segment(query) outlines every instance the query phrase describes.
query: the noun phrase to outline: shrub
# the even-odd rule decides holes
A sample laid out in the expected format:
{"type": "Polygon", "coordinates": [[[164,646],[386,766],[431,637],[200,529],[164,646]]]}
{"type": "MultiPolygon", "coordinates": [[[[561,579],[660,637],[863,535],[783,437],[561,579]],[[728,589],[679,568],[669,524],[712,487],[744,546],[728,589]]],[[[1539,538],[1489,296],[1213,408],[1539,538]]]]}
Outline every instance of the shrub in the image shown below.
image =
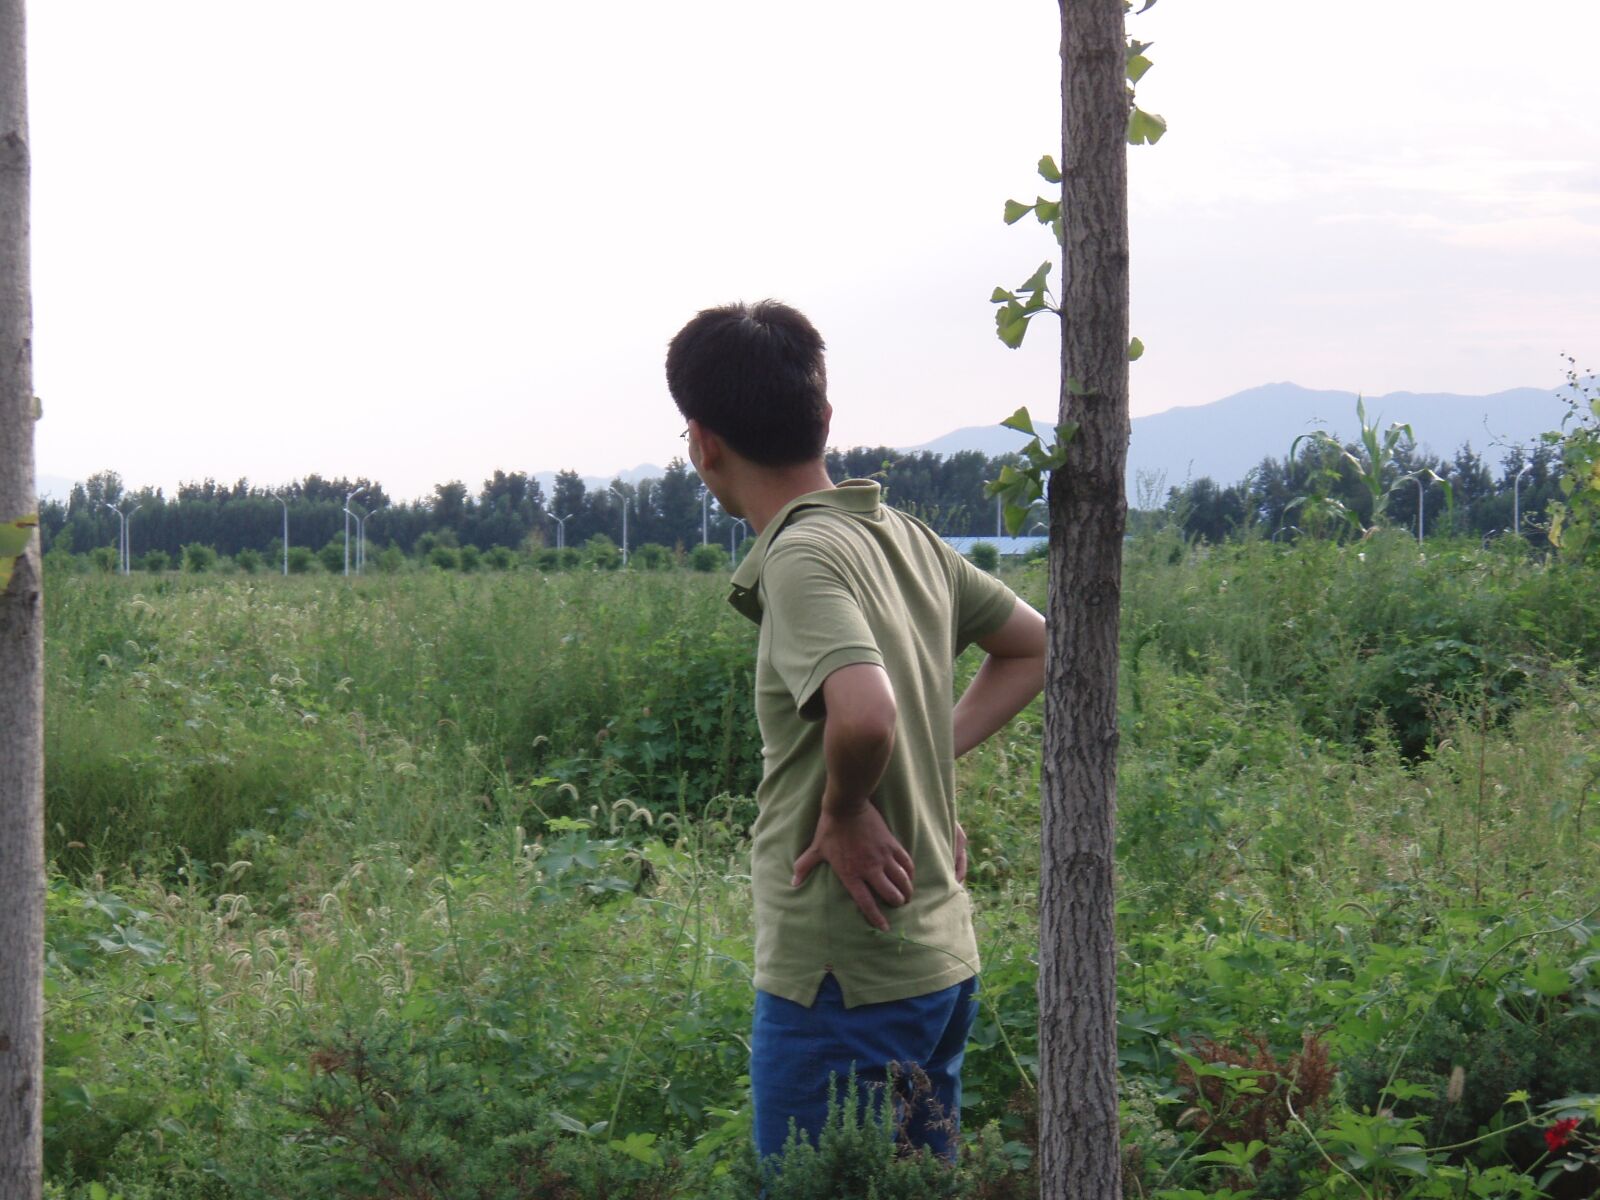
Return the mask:
{"type": "Polygon", "coordinates": [[[346,544],[343,538],[335,536],[315,554],[325,570],[332,574],[343,574],[346,564],[346,544]]]}
{"type": "Polygon", "coordinates": [[[390,575],[397,574],[405,565],[405,556],[399,547],[391,544],[378,553],[375,559],[376,565],[382,573],[390,575]]]}
{"type": "Polygon", "coordinates": [[[409,1028],[380,1025],[364,1032],[344,1031],[337,1041],[311,1049],[294,1109],[306,1128],[288,1141],[300,1149],[261,1172],[266,1194],[305,1194],[331,1196],[470,1196],[483,1200],[714,1200],[730,1200],[738,1194],[705,1157],[689,1157],[670,1141],[647,1133],[606,1141],[583,1135],[584,1124],[547,1108],[548,1101],[515,1075],[489,1085],[473,1064],[454,1061],[460,1045],[452,1039],[433,1040],[409,1028]]]}
{"type": "Polygon", "coordinates": [[[481,552],[477,546],[469,544],[459,548],[459,557],[460,569],[464,572],[472,572],[477,570],[481,564],[482,560],[481,552]]]}
{"type": "Polygon", "coordinates": [[[140,564],[142,570],[152,573],[159,573],[167,571],[172,563],[170,557],[164,550],[154,549],[147,552],[143,557],[140,564]]]}
{"type": "Polygon", "coordinates": [[[428,554],[427,561],[441,570],[452,571],[461,569],[461,555],[456,549],[442,544],[436,544],[428,554]]]}
{"type": "Polygon", "coordinates": [[[42,543],[45,555],[54,549],[70,554],[73,548],[72,528],[64,526],[57,534],[49,538],[46,543],[42,543]]]}
{"type": "Polygon", "coordinates": [[[973,544],[970,549],[968,555],[970,561],[981,569],[992,573],[998,568],[999,558],[998,550],[992,543],[980,541],[973,544]]]}
{"type": "Polygon", "coordinates": [[[287,558],[289,573],[294,574],[304,574],[310,572],[319,561],[317,557],[310,548],[302,545],[291,545],[287,558]]]}
{"type": "Polygon", "coordinates": [[[57,546],[44,553],[43,562],[46,571],[53,573],[81,574],[90,566],[87,560],[57,546]]]}
{"type": "Polygon", "coordinates": [[[210,546],[198,543],[191,543],[184,546],[182,552],[183,570],[192,573],[204,573],[215,569],[217,562],[217,552],[210,546]]]}
{"type": "Polygon", "coordinates": [[[621,711],[607,722],[598,762],[591,768],[593,780],[613,778],[656,811],[671,811],[683,803],[697,808],[716,795],[752,796],[760,779],[760,737],[754,712],[751,631],[719,624],[708,627],[698,615],[663,631],[654,641],[633,647],[627,700],[621,711]]]}
{"type": "Polygon", "coordinates": [[[621,554],[615,543],[604,533],[596,533],[584,543],[583,559],[596,570],[613,570],[621,567],[621,554]]]}
{"type": "Polygon", "coordinates": [[[752,1195],[761,1182],[766,1200],[832,1200],[836,1197],[871,1197],[882,1200],[1017,1200],[1038,1195],[1038,1180],[1025,1168],[1019,1171],[992,1126],[964,1145],[960,1160],[953,1166],[925,1149],[911,1150],[897,1139],[896,1112],[880,1089],[857,1117],[855,1102],[830,1103],[828,1117],[815,1145],[793,1133],[781,1156],[768,1160],[758,1181],[744,1171],[743,1194],[752,1195]]]}
{"type": "Polygon", "coordinates": [[[582,556],[578,550],[571,548],[560,548],[547,547],[535,551],[532,557],[533,564],[540,572],[573,570],[581,564],[582,556]]]}
{"type": "Polygon", "coordinates": [[[719,543],[704,543],[693,548],[689,553],[689,564],[694,571],[705,573],[713,573],[726,570],[729,563],[729,556],[719,543]]]}
{"type": "Polygon", "coordinates": [[[263,565],[263,557],[257,550],[246,548],[239,551],[235,557],[235,561],[239,569],[246,574],[255,574],[263,565]]]}
{"type": "Polygon", "coordinates": [[[630,565],[644,570],[659,570],[669,568],[673,565],[673,553],[666,547],[657,543],[643,543],[633,550],[630,556],[630,565]]]}
{"type": "Polygon", "coordinates": [[[1177,1081],[1196,1110],[1191,1123],[1212,1145],[1273,1141],[1287,1128],[1293,1111],[1304,1113],[1325,1101],[1331,1093],[1338,1069],[1329,1062],[1327,1045],[1311,1032],[1304,1033],[1301,1048],[1280,1064],[1264,1036],[1246,1033],[1243,1040],[1248,1050],[1204,1038],[1196,1040],[1193,1055],[1184,1058],[1177,1072],[1177,1081]]]}
{"type": "Polygon", "coordinates": [[[498,545],[490,548],[485,557],[486,562],[495,570],[507,570],[513,567],[515,560],[515,555],[509,547],[498,545]]]}

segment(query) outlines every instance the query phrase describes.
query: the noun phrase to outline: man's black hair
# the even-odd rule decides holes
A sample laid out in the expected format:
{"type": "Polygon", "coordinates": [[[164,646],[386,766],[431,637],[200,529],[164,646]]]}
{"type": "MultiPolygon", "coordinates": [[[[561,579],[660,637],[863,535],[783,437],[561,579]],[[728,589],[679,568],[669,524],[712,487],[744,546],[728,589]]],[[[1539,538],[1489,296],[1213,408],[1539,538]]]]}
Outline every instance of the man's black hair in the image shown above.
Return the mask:
{"type": "Polygon", "coordinates": [[[723,438],[739,455],[764,466],[787,466],[814,460],[823,454],[827,437],[825,347],[820,335],[805,316],[788,305],[768,299],[749,306],[742,302],[702,310],[672,339],[665,362],[669,391],[685,418],[696,420],[723,438]]]}

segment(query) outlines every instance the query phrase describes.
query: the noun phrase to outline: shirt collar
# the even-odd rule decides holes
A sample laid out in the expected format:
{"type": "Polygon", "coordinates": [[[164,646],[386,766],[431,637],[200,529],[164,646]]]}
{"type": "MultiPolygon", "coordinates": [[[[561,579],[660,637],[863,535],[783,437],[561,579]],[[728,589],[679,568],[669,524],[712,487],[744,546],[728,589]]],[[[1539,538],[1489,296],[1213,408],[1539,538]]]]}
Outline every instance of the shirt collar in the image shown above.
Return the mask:
{"type": "Polygon", "coordinates": [[[804,508],[821,507],[862,515],[874,515],[881,505],[881,488],[876,481],[854,479],[844,481],[836,487],[804,494],[793,499],[780,510],[762,532],[732,576],[729,603],[744,616],[759,624],[762,616],[758,587],[762,565],[774,539],[794,515],[804,508]]]}

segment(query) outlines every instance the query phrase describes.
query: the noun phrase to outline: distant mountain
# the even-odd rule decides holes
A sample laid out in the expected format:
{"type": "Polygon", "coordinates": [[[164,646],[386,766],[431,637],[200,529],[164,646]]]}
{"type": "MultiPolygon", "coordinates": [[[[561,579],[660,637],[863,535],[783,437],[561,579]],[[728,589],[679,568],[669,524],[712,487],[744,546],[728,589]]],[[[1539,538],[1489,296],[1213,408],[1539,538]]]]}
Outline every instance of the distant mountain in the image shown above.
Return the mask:
{"type": "Polygon", "coordinates": [[[966,451],[979,451],[991,457],[1019,450],[1027,440],[1024,434],[997,424],[964,427],[922,444],[898,448],[907,453],[930,452],[945,456],[966,451]]]}
{"type": "MultiPolygon", "coordinates": [[[[640,464],[633,468],[620,471],[613,475],[605,477],[585,475],[581,477],[587,491],[603,490],[609,487],[613,480],[619,479],[626,484],[635,484],[645,478],[660,478],[665,472],[665,468],[652,464],[640,464]]],[[[533,477],[538,480],[545,496],[550,497],[553,493],[557,471],[546,471],[533,472],[533,477]]]]}
{"type": "MultiPolygon", "coordinates": [[[[1133,420],[1127,471],[1129,499],[1138,501],[1141,481],[1159,494],[1192,478],[1207,476],[1224,485],[1238,482],[1265,457],[1284,458],[1296,436],[1321,428],[1345,442],[1357,437],[1356,392],[1311,390],[1286,382],[1253,388],[1204,405],[1177,408],[1133,420]]],[[[1496,465],[1513,446],[1532,446],[1542,432],[1558,428],[1567,407],[1554,391],[1522,387],[1485,396],[1399,392],[1365,399],[1368,421],[1386,429],[1393,421],[1410,425],[1420,447],[1436,455],[1451,456],[1464,442],[1496,465]]],[[[977,449],[991,456],[1021,447],[1023,436],[1001,426],[978,426],[958,430],[906,451],[930,450],[942,454],[977,449]]]]}
{"type": "Polygon", "coordinates": [[[75,481],[64,477],[47,475],[39,475],[36,480],[36,489],[40,499],[51,498],[64,502],[68,499],[75,481]]]}

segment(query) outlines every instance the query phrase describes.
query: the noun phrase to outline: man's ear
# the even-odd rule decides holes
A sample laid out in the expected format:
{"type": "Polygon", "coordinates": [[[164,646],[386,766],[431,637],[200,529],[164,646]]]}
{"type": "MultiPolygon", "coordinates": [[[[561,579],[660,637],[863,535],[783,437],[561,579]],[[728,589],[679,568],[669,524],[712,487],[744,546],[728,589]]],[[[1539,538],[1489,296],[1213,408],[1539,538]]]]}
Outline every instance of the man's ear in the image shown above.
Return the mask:
{"type": "Polygon", "coordinates": [[[720,437],[713,431],[695,419],[688,419],[689,439],[692,446],[698,449],[699,459],[697,470],[716,469],[720,466],[725,456],[726,448],[720,437]]]}
{"type": "Polygon", "coordinates": [[[822,412],[822,417],[825,435],[823,444],[827,445],[827,435],[831,427],[831,419],[833,412],[831,404],[825,401],[822,412]]]}

